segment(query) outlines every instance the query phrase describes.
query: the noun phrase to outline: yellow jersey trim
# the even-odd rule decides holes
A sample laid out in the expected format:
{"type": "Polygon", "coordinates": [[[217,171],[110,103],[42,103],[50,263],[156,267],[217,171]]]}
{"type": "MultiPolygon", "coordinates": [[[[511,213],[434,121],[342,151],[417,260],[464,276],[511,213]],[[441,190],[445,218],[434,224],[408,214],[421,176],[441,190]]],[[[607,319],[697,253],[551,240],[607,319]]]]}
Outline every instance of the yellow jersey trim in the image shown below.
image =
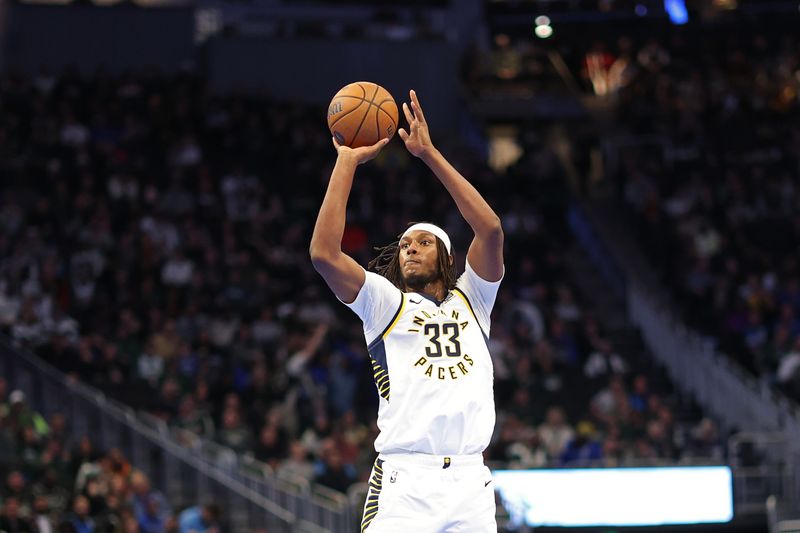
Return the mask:
{"type": "Polygon", "coordinates": [[[455,293],[462,299],[468,308],[470,312],[475,319],[477,324],[477,317],[471,304],[465,294],[458,288],[454,288],[453,291],[455,293]]]}
{"type": "Polygon", "coordinates": [[[472,306],[469,300],[462,290],[458,288],[453,288],[452,292],[456,293],[464,302],[468,308],[470,312],[475,319],[476,323],[483,334],[483,335],[488,347],[488,334],[484,331],[479,322],[472,306]]]}
{"type": "Polygon", "coordinates": [[[392,320],[382,334],[380,338],[384,340],[397,323],[402,315],[404,308],[406,299],[405,298],[405,293],[401,293],[401,302],[400,306],[392,320]]]}

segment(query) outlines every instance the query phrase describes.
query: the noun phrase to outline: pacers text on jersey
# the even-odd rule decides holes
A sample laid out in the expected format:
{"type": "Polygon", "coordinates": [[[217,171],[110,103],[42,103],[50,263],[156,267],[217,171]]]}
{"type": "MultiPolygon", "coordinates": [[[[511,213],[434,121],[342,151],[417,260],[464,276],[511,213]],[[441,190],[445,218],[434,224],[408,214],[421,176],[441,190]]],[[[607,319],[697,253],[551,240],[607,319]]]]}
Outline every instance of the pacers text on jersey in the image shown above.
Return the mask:
{"type": "Polygon", "coordinates": [[[425,376],[432,379],[445,380],[449,379],[454,380],[467,375],[470,367],[474,365],[474,360],[467,354],[462,352],[459,338],[460,334],[468,325],[468,321],[458,322],[459,312],[454,309],[449,316],[444,310],[440,309],[438,313],[429,314],[426,310],[414,315],[413,322],[418,327],[408,331],[417,332],[424,335],[428,341],[425,348],[425,354],[414,363],[414,367],[419,367],[425,376]]]}

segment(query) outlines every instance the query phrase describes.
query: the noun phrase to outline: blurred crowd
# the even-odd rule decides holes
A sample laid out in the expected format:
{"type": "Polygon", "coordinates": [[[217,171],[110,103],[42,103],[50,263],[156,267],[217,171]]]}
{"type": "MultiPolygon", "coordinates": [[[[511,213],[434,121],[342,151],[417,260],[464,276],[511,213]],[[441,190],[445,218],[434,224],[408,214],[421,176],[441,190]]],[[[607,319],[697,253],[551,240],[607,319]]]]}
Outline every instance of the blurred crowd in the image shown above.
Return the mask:
{"type": "Polygon", "coordinates": [[[575,125],[576,158],[587,157],[591,144],[605,156],[605,163],[642,248],[646,251],[690,325],[715,339],[720,350],[728,354],[754,376],[800,400],[800,269],[796,255],[800,234],[800,121],[800,43],[795,32],[795,16],[753,20],[732,12],[714,22],[678,28],[664,22],[643,21],[639,31],[630,26],[616,33],[610,23],[604,31],[580,32],[580,24],[556,26],[556,36],[548,41],[496,30],[491,47],[472,61],[464,76],[475,94],[509,97],[574,93],[598,111],[599,132],[584,146],[586,126],[575,125]]]}
{"type": "Polygon", "coordinates": [[[751,373],[800,400],[800,267],[797,254],[800,239],[800,129],[798,120],[800,85],[800,41],[794,33],[776,31],[770,35],[755,33],[747,37],[723,35],[710,39],[679,38],[643,41],[621,40],[619,50],[608,52],[617,62],[625,57],[626,73],[615,95],[619,102],[619,125],[626,134],[650,141],[620,144],[619,150],[619,195],[626,205],[641,242],[683,310],[687,322],[716,339],[720,350],[729,354],[751,373]]]}
{"type": "MultiPolygon", "coordinates": [[[[0,325],[17,346],[30,349],[68,375],[171,424],[258,459],[283,475],[301,477],[341,491],[367,476],[374,457],[377,397],[359,320],[331,295],[307,258],[310,235],[335,157],[324,123],[324,110],[238,94],[214,95],[203,80],[188,71],[169,77],[147,72],[114,76],[102,70],[88,77],[68,70],[57,76],[5,77],[0,82],[0,325]]],[[[498,423],[487,459],[514,467],[723,459],[723,438],[713,421],[684,410],[667,381],[654,378],[642,354],[619,354],[601,322],[589,312],[567,275],[563,256],[571,239],[563,221],[568,194],[554,153],[534,142],[504,175],[493,173],[474,151],[436,135],[441,125],[431,124],[434,141],[485,195],[504,221],[507,271],[493,314],[491,349],[495,368],[498,423]]],[[[471,235],[446,192],[396,139],[371,164],[360,167],[350,200],[343,249],[364,265],[375,253],[372,247],[393,241],[410,220],[432,220],[450,233],[460,266],[471,235]]]]}
{"type": "Polygon", "coordinates": [[[118,449],[97,450],[89,436],[72,435],[64,414],[56,414],[47,419],[31,408],[22,390],[9,391],[6,380],[0,378],[0,487],[0,532],[17,533],[221,533],[221,509],[215,504],[195,505],[179,509],[172,507],[160,491],[152,487],[147,476],[134,468],[118,449]]]}

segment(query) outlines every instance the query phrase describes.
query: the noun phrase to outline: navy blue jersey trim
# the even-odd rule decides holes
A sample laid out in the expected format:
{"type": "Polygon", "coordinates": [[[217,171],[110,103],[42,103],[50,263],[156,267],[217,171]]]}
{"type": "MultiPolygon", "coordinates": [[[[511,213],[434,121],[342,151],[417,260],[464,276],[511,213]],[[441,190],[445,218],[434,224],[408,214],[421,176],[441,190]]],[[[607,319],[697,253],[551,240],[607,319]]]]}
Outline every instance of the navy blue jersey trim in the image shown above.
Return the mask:
{"type": "Polygon", "coordinates": [[[384,342],[380,337],[379,342],[375,343],[369,348],[369,352],[373,373],[374,380],[380,396],[389,402],[390,394],[390,382],[388,370],[388,366],[384,342]]]}
{"type": "Polygon", "coordinates": [[[369,481],[367,497],[365,503],[364,511],[361,524],[361,532],[364,533],[376,516],[379,509],[379,499],[382,489],[383,469],[382,471],[383,461],[377,458],[373,467],[372,475],[369,481]]]}
{"type": "Polygon", "coordinates": [[[438,300],[435,298],[429,295],[423,293],[419,293],[417,292],[413,294],[416,294],[434,303],[435,305],[439,306],[446,300],[446,296],[444,300],[438,300]]]}

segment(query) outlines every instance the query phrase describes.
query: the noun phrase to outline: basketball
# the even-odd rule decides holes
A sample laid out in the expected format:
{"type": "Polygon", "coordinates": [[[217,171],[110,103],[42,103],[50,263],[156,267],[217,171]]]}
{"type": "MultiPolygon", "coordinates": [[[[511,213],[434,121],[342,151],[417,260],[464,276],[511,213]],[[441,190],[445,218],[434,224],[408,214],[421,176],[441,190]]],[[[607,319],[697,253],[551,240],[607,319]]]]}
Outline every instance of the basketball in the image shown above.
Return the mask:
{"type": "Polygon", "coordinates": [[[398,120],[398,108],[391,94],[384,88],[374,83],[362,81],[348,84],[337,92],[329,104],[327,119],[330,131],[339,144],[353,148],[372,145],[384,138],[391,138],[397,130],[398,120]]]}

